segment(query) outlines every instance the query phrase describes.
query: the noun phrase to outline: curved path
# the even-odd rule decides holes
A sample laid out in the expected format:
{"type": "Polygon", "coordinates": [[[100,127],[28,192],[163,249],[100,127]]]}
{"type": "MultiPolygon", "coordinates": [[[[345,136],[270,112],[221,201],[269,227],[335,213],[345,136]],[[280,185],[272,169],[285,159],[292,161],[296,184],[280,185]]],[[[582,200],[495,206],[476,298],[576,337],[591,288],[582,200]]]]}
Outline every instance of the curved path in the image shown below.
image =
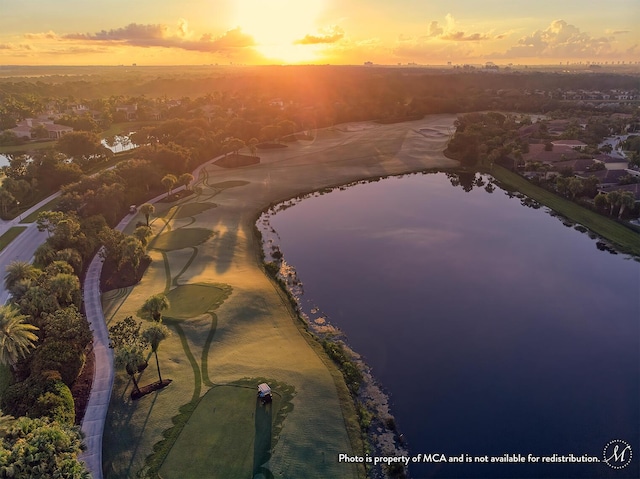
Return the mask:
{"type": "MultiPolygon", "coordinates": [[[[114,378],[114,358],[113,351],[109,346],[109,338],[101,301],[100,279],[103,261],[98,252],[94,257],[86,273],[83,286],[83,296],[86,317],[93,334],[93,346],[95,358],[94,375],[89,399],[81,427],[85,437],[86,450],[80,455],[79,459],[84,462],[93,479],[102,479],[102,439],[114,378]]],[[[126,227],[137,215],[128,215],[114,228],[122,232],[126,227]]],[[[154,203],[164,198],[167,194],[162,194],[148,201],[148,203],[154,203]]],[[[178,191],[185,188],[183,186],[173,190],[178,191]]]]}

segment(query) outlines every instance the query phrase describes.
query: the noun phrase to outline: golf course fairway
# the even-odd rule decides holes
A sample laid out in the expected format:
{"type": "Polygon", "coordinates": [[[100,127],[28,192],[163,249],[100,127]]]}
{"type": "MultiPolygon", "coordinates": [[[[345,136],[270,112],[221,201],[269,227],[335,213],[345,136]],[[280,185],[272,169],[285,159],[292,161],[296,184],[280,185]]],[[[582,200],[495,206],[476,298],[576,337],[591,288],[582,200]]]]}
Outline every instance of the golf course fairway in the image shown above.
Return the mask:
{"type": "MultiPolygon", "coordinates": [[[[133,402],[130,398],[131,384],[124,370],[116,375],[104,434],[103,469],[107,478],[135,477],[140,473],[169,479],[195,477],[362,478],[365,470],[354,464],[338,463],[338,454],[361,455],[363,451],[355,409],[341,375],[295,315],[285,295],[265,273],[261,262],[261,245],[253,230],[257,216],[271,204],[308,192],[369,178],[458,166],[442,155],[455,115],[436,115],[417,121],[386,125],[371,123],[350,124],[313,132],[314,140],[296,141],[281,149],[258,151],[259,163],[236,168],[223,168],[211,162],[195,171],[194,194],[172,203],[156,203],[151,225],[154,235],[148,249],[153,261],[137,286],[104,292],[103,307],[108,326],[128,316],[148,324],[140,308],[153,294],[166,293],[172,306],[162,314],[173,335],[161,342],[158,353],[163,379],[173,379],[170,386],[133,402]],[[274,389],[274,402],[266,408],[256,401],[255,386],[265,379],[274,389]]],[[[141,386],[159,380],[154,359],[140,375],[141,386]]],[[[144,217],[141,213],[128,226],[129,234],[144,217]]]]}

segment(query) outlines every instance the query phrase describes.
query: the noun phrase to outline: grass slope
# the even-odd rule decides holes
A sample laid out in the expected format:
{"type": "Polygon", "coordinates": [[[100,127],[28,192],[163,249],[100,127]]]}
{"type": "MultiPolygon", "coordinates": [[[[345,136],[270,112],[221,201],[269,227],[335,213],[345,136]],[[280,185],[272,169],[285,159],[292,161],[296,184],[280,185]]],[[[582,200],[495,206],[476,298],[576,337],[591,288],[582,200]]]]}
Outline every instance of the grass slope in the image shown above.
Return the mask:
{"type": "Polygon", "coordinates": [[[14,239],[26,229],[26,227],[20,226],[15,226],[8,229],[0,238],[0,251],[4,250],[14,239]]]}
{"type": "Polygon", "coordinates": [[[581,224],[596,233],[620,246],[624,252],[640,256],[640,235],[608,218],[587,209],[571,201],[567,200],[544,189],[532,184],[524,178],[498,165],[494,165],[491,173],[498,181],[519,191],[566,217],[581,224]]]}

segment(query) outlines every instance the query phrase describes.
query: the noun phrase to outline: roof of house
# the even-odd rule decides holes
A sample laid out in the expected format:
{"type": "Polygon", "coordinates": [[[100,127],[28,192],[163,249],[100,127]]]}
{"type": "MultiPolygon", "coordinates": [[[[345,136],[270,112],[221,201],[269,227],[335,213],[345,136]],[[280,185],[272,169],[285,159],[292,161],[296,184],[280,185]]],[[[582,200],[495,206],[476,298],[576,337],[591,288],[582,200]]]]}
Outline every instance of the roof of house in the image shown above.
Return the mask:
{"type": "Polygon", "coordinates": [[[640,183],[634,183],[636,184],[620,185],[605,185],[601,186],[598,190],[605,193],[616,190],[617,191],[629,191],[633,193],[635,198],[635,202],[640,202],[640,183]]]}
{"type": "Polygon", "coordinates": [[[589,176],[595,176],[599,180],[602,185],[612,184],[617,185],[620,178],[629,174],[626,170],[620,169],[622,170],[601,170],[589,173],[589,176]]]}
{"type": "Polygon", "coordinates": [[[561,146],[561,145],[565,146],[578,147],[582,147],[587,146],[587,144],[583,142],[578,140],[569,139],[565,139],[563,140],[556,140],[552,141],[553,144],[557,146],[561,146]]]}
{"type": "Polygon", "coordinates": [[[581,154],[569,146],[558,145],[553,147],[552,151],[545,151],[545,144],[529,144],[529,152],[523,155],[524,161],[535,161],[545,163],[554,163],[559,161],[563,161],[575,159],[581,154]]]}

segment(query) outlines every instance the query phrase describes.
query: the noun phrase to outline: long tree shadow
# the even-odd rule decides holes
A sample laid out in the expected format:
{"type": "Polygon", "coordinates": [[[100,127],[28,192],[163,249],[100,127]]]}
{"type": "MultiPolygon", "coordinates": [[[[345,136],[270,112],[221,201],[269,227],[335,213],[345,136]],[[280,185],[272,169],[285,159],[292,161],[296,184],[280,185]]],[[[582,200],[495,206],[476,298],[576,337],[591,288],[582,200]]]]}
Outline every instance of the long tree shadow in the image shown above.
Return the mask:
{"type": "Polygon", "coordinates": [[[254,456],[252,473],[252,477],[257,477],[269,479],[273,479],[274,477],[270,470],[263,466],[271,459],[272,439],[272,403],[270,402],[263,404],[260,400],[256,400],[255,416],[254,456]]]}

